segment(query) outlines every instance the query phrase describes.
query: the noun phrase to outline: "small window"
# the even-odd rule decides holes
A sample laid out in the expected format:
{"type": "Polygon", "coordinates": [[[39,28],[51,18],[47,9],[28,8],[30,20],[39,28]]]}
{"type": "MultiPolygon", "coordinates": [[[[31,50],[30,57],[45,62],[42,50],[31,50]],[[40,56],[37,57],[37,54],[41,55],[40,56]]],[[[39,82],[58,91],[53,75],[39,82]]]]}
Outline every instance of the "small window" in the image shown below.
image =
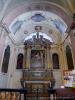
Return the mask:
{"type": "Polygon", "coordinates": [[[7,48],[5,50],[3,61],[2,65],[2,69],[0,70],[4,73],[7,73],[8,69],[9,60],[10,56],[10,47],[8,45],[7,48]]]}
{"type": "Polygon", "coordinates": [[[59,69],[59,59],[58,54],[54,53],[52,56],[53,64],[53,69],[59,69]]]}
{"type": "Polygon", "coordinates": [[[68,71],[69,70],[75,69],[74,68],[72,56],[71,50],[69,46],[66,46],[66,54],[68,67],[68,71]]]}
{"type": "Polygon", "coordinates": [[[20,53],[17,58],[17,65],[16,69],[23,69],[23,54],[20,53]]]}

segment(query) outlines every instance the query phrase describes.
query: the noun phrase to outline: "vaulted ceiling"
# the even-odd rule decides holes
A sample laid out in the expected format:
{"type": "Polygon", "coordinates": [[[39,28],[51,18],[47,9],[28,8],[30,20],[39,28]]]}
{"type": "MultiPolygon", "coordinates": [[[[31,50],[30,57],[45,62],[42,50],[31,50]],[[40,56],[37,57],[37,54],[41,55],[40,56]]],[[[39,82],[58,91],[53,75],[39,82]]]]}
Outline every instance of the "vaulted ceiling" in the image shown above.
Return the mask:
{"type": "Polygon", "coordinates": [[[66,30],[70,25],[72,21],[72,16],[75,11],[75,0],[0,0],[0,20],[1,20],[6,24],[10,31],[10,32],[9,36],[17,42],[19,43],[23,43],[26,37],[30,35],[32,33],[36,32],[35,27],[38,26],[43,28],[40,31],[43,33],[45,33],[52,38],[55,43],[59,43],[61,37],[64,37],[65,35],[66,30]]]}

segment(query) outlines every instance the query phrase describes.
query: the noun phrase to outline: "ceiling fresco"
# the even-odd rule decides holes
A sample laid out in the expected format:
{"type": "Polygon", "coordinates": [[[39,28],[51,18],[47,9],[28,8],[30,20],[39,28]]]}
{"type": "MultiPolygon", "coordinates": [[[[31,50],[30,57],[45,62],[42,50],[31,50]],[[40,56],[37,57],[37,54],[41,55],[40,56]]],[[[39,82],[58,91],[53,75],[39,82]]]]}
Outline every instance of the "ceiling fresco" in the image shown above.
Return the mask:
{"type": "MultiPolygon", "coordinates": [[[[40,23],[45,23],[43,24],[48,23],[49,23],[49,26],[51,26],[55,28],[61,33],[65,33],[65,32],[67,28],[67,26],[65,22],[58,16],[50,12],[38,11],[32,11],[34,12],[29,12],[21,15],[19,16],[11,23],[10,27],[9,27],[11,32],[15,34],[16,34],[16,33],[19,29],[20,31],[23,25],[24,23],[24,25],[28,23],[28,24],[32,23],[30,24],[34,24],[34,27],[36,25],[40,25],[40,23]]],[[[29,28],[28,30],[30,30],[29,28]]]]}
{"type": "Polygon", "coordinates": [[[67,28],[67,26],[63,19],[57,15],[51,12],[45,11],[33,11],[31,12],[32,11],[25,13],[17,17],[16,18],[10,25],[9,28],[11,32],[11,36],[13,37],[14,36],[16,40],[20,42],[24,42],[25,40],[26,39],[31,37],[38,31],[34,28],[37,27],[41,27],[41,31],[40,29],[39,32],[44,33],[45,33],[44,37],[49,38],[49,36],[51,39],[51,41],[55,42],[59,39],[57,38],[58,34],[57,36],[58,32],[60,35],[64,35],[67,28]],[[55,34],[56,32],[56,34],[57,35],[53,36],[50,37],[51,34],[51,33],[55,34]],[[58,39],[55,39],[56,38],[58,39]]]}
{"type": "Polygon", "coordinates": [[[40,22],[46,20],[46,19],[41,13],[37,13],[31,17],[32,20],[36,22],[40,22]]]}
{"type": "Polygon", "coordinates": [[[35,27],[36,26],[41,26],[42,28],[40,32],[44,33],[50,37],[51,37],[53,41],[58,42],[56,41],[60,40],[60,37],[64,37],[66,31],[72,21],[72,16],[75,11],[75,0],[37,0],[39,1],[35,0],[4,0],[0,0],[0,12],[1,10],[0,17],[1,17],[0,20],[1,20],[6,24],[10,31],[10,34],[9,35],[12,40],[13,37],[13,41],[15,40],[16,42],[21,43],[21,42],[23,43],[26,37],[27,37],[31,34],[36,32],[35,27]]]}

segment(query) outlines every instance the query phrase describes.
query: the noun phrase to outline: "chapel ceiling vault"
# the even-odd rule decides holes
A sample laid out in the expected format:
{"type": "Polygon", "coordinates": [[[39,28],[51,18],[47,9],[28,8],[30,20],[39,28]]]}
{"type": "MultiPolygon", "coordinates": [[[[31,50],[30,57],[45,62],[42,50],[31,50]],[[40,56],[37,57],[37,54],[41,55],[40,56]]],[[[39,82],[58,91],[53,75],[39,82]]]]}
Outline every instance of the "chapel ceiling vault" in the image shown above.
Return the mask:
{"type": "Polygon", "coordinates": [[[35,33],[36,32],[35,27],[39,26],[40,28],[41,26],[41,32],[44,33],[48,33],[47,35],[52,38],[52,39],[55,43],[59,43],[59,42],[65,35],[65,33],[67,29],[70,25],[72,21],[72,16],[75,10],[75,0],[37,0],[39,1],[35,0],[0,0],[0,12],[1,10],[0,16],[0,20],[4,22],[6,24],[10,31],[10,34],[9,35],[12,40],[19,43],[23,43],[26,37],[30,35],[31,33],[35,33]]]}

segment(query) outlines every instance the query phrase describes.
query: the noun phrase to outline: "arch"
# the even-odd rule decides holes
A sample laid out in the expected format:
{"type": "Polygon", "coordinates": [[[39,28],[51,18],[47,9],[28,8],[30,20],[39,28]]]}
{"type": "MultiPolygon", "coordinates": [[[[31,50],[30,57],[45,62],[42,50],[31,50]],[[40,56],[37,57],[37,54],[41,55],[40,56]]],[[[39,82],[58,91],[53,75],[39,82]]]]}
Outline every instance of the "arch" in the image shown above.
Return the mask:
{"type": "Polygon", "coordinates": [[[3,60],[2,67],[1,71],[4,73],[7,73],[8,71],[8,67],[10,55],[10,47],[9,44],[5,50],[4,56],[3,60]]]}
{"type": "Polygon", "coordinates": [[[69,46],[67,44],[66,49],[66,54],[68,67],[68,70],[70,70],[74,69],[73,61],[72,56],[71,50],[69,46]]]}
{"type": "Polygon", "coordinates": [[[69,12],[66,12],[65,9],[60,6],[53,4],[55,3],[40,1],[42,2],[39,1],[35,2],[37,1],[33,2],[26,2],[19,5],[18,3],[17,7],[16,5],[14,10],[13,8],[13,10],[9,12],[9,14],[5,16],[4,21],[6,24],[7,22],[8,27],[14,19],[20,15],[27,12],[31,11],[32,13],[33,9],[35,11],[36,10],[40,10],[44,11],[44,10],[52,12],[61,17],[67,24],[68,25],[72,24],[71,23],[71,19],[72,20],[70,16],[69,17],[69,12]],[[63,14],[60,13],[61,11],[62,13],[63,14]],[[62,15],[63,15],[63,16],[62,17],[62,15]],[[67,20],[67,18],[68,18],[68,19],[67,20]],[[9,21],[8,22],[8,20],[9,20],[9,21]],[[68,22],[68,20],[69,20],[69,21],[68,22]]]}
{"type": "Polygon", "coordinates": [[[17,59],[17,64],[16,69],[22,69],[23,67],[23,54],[21,53],[19,53],[17,59]]]}
{"type": "Polygon", "coordinates": [[[52,55],[53,65],[53,69],[59,69],[59,57],[57,53],[55,53],[52,55]]]}

